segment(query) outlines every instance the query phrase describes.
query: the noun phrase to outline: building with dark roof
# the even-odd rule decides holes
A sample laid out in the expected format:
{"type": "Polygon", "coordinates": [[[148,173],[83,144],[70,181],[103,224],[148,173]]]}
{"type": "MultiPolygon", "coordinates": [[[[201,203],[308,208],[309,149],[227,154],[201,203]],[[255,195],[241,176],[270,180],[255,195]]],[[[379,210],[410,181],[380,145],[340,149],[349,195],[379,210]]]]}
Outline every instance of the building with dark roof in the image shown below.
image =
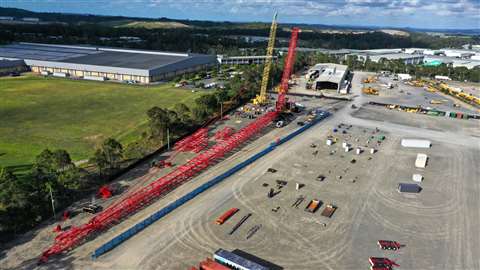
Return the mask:
{"type": "Polygon", "coordinates": [[[52,74],[63,77],[71,77],[98,80],[134,81],[140,83],[149,83],[166,79],[186,73],[197,71],[216,64],[217,62],[216,56],[197,54],[179,53],[113,48],[82,46],[56,45],[30,43],[18,43],[0,47],[0,59],[15,60],[23,60],[28,67],[34,72],[46,75],[52,74]]]}
{"type": "Polygon", "coordinates": [[[0,59],[0,76],[12,74],[15,74],[27,70],[27,68],[23,60],[10,60],[0,59]]]}

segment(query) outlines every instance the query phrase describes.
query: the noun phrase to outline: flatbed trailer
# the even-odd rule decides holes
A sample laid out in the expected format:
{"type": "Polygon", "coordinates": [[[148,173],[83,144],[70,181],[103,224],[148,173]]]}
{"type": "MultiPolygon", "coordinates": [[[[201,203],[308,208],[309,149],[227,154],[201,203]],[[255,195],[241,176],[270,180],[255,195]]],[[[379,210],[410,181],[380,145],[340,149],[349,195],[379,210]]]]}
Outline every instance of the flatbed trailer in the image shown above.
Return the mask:
{"type": "Polygon", "coordinates": [[[401,244],[395,241],[387,240],[379,240],[377,243],[380,248],[384,250],[396,250],[401,248],[401,244]]]}
{"type": "Polygon", "coordinates": [[[336,211],[337,207],[331,204],[328,204],[322,212],[321,215],[329,218],[332,216],[335,211],[336,211]]]}
{"type": "Polygon", "coordinates": [[[399,266],[398,264],[397,264],[393,261],[387,258],[381,257],[370,257],[369,260],[371,266],[378,267],[386,267],[399,266]]]}
{"type": "Polygon", "coordinates": [[[319,200],[315,199],[311,200],[307,206],[306,205],[305,211],[312,213],[316,212],[319,207],[320,207],[321,203],[319,200]]]}
{"type": "Polygon", "coordinates": [[[370,270],[392,270],[392,267],[387,265],[374,265],[376,266],[372,266],[371,265],[370,270]]]}

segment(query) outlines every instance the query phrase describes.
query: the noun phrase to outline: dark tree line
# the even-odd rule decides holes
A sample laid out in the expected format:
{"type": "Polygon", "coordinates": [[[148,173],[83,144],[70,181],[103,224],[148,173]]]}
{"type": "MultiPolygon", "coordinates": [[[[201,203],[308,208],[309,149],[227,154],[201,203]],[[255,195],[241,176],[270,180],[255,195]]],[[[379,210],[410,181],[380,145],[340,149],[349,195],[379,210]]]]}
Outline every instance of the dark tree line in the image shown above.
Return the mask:
{"type": "MultiPolygon", "coordinates": [[[[241,24],[227,23],[206,23],[206,26],[199,27],[150,29],[145,28],[113,27],[104,22],[96,22],[92,20],[88,20],[80,24],[71,23],[41,24],[2,24],[0,31],[0,43],[19,42],[34,42],[72,44],[87,44],[105,46],[128,47],[132,48],[173,51],[188,51],[200,53],[221,54],[227,54],[231,52],[238,53],[240,49],[255,49],[252,53],[264,53],[266,42],[247,42],[237,36],[262,36],[267,37],[269,33],[269,27],[267,23],[254,27],[250,27],[241,24]],[[129,42],[118,38],[123,36],[133,36],[141,38],[143,42],[129,42]]],[[[300,47],[337,49],[343,48],[358,49],[397,48],[416,47],[434,48],[449,47],[458,47],[466,43],[480,43],[479,36],[467,37],[437,37],[419,33],[412,33],[408,36],[391,35],[381,32],[368,32],[359,34],[347,33],[327,33],[316,31],[305,31],[300,34],[300,47]]],[[[286,46],[291,33],[279,27],[277,34],[277,46],[286,46]]]]}

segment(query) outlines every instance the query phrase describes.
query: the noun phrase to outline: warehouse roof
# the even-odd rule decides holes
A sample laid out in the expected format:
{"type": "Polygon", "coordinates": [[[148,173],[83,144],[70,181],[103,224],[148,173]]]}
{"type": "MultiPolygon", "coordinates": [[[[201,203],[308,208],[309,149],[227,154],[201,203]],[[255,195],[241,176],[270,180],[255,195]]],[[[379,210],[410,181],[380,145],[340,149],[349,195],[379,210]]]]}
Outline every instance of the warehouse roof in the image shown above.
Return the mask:
{"type": "Polygon", "coordinates": [[[343,79],[345,74],[348,69],[348,66],[344,65],[329,63],[324,63],[320,64],[317,64],[309,70],[311,71],[316,70],[320,71],[319,77],[314,80],[318,82],[323,81],[330,82],[339,84],[342,80],[343,79]]]}
{"type": "Polygon", "coordinates": [[[13,67],[24,66],[25,64],[23,60],[4,60],[0,59],[0,68],[11,68],[13,67]]]}
{"type": "Polygon", "coordinates": [[[178,56],[170,55],[157,55],[137,53],[123,52],[118,52],[104,51],[97,54],[92,54],[71,58],[66,59],[65,62],[71,63],[84,64],[106,66],[122,67],[127,68],[149,69],[154,68],[159,66],[171,64],[187,58],[187,57],[178,56]]]}
{"type": "Polygon", "coordinates": [[[372,60],[373,61],[383,58],[390,60],[395,59],[407,59],[418,58],[422,58],[425,56],[416,54],[398,53],[391,53],[389,54],[371,55],[370,57],[372,60]]]}
{"type": "Polygon", "coordinates": [[[127,69],[138,75],[154,75],[159,72],[170,72],[178,69],[189,68],[190,66],[215,63],[216,59],[215,56],[196,54],[179,53],[113,48],[82,46],[58,45],[31,43],[18,43],[0,47],[0,58],[15,59],[19,59],[26,60],[26,63],[32,65],[46,65],[61,68],[69,68],[97,70],[101,72],[125,72],[127,69]]]}

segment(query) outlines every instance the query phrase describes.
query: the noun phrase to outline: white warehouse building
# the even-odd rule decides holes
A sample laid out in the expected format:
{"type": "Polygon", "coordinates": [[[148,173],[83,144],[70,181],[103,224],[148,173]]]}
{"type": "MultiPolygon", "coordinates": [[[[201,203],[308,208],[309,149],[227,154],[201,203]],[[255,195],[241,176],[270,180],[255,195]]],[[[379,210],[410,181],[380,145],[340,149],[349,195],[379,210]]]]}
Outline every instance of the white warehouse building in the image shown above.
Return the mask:
{"type": "Polygon", "coordinates": [[[348,87],[347,77],[348,73],[348,66],[330,63],[320,63],[311,68],[306,75],[307,79],[312,80],[312,88],[316,90],[327,89],[332,89],[337,90],[338,93],[342,92],[346,94],[348,87]],[[346,91],[342,91],[343,88],[346,91]]]}
{"type": "Polygon", "coordinates": [[[412,64],[414,65],[423,63],[424,57],[423,55],[414,54],[400,53],[396,53],[392,54],[388,54],[374,55],[369,56],[369,59],[374,62],[378,62],[377,63],[382,61],[382,59],[387,60],[401,60],[406,64],[412,64]]]}

